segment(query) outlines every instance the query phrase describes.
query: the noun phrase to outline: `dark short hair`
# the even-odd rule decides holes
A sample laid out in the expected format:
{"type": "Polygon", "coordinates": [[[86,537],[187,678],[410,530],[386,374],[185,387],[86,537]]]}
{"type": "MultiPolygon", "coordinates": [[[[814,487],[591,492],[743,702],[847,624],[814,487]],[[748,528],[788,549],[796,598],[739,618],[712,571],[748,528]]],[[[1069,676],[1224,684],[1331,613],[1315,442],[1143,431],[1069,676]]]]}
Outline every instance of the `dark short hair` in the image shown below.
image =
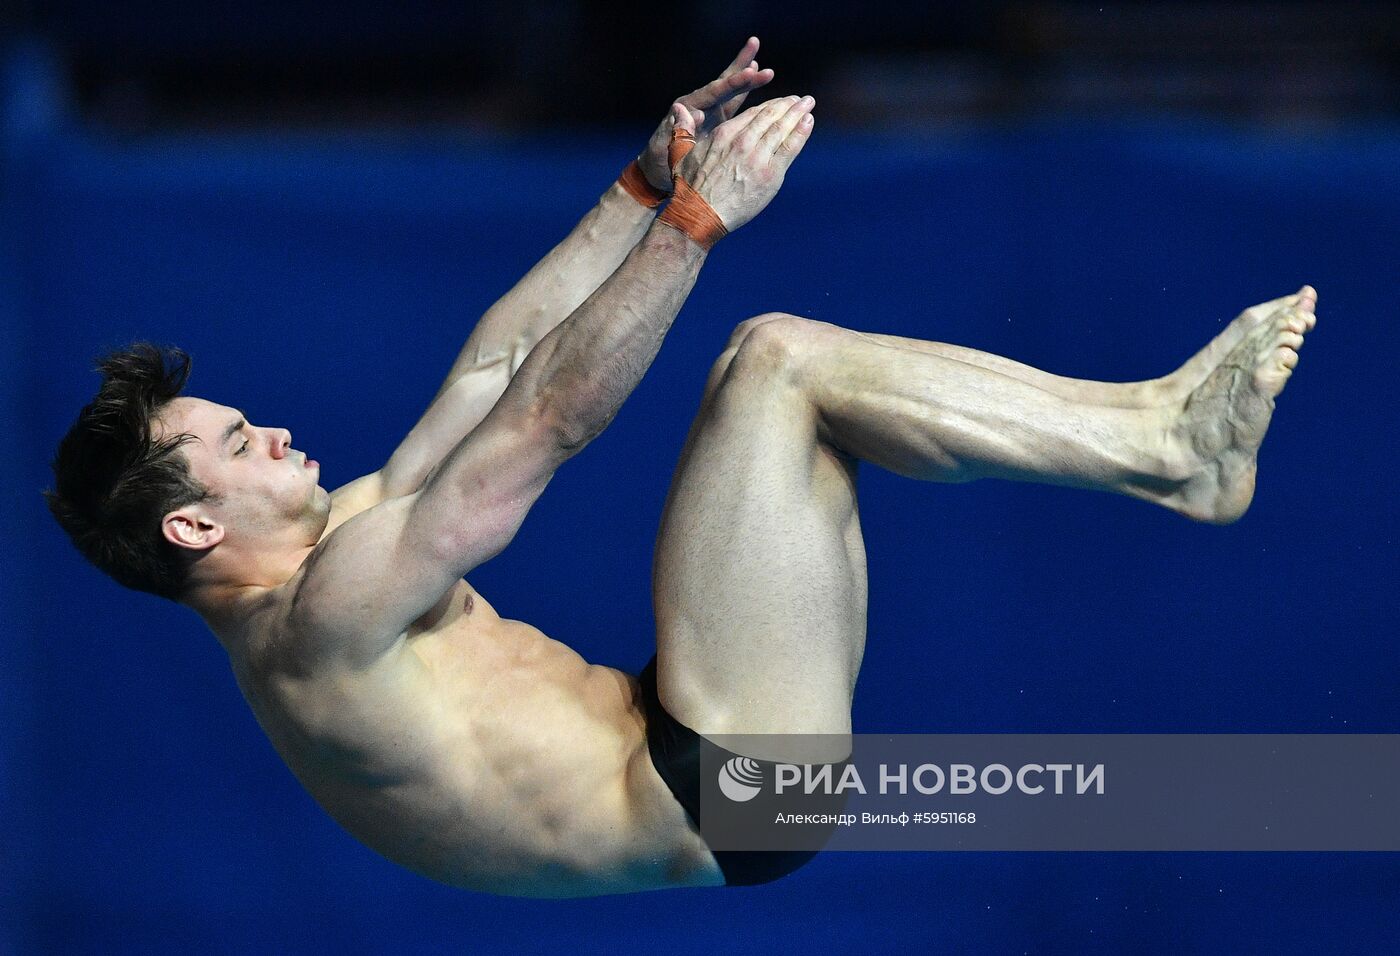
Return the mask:
{"type": "Polygon", "coordinates": [[[48,508],[86,559],[123,586],[178,601],[186,591],[193,559],[163,537],[161,526],[164,515],[185,505],[215,497],[189,473],[187,460],[177,449],[197,437],[188,433],[153,439],[153,421],[162,408],[181,393],[190,373],[191,358],[180,349],[138,342],[100,358],[95,368],[104,377],[96,398],[83,409],[59,445],[52,466],[56,487],[43,492],[48,508]]]}

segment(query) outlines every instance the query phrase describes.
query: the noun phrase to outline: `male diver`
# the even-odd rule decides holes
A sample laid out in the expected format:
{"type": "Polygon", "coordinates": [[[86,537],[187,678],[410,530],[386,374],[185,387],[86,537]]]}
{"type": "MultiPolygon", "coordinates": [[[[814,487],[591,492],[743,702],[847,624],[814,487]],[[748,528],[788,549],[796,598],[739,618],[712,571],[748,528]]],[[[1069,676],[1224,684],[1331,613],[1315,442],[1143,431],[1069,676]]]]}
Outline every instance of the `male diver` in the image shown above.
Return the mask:
{"type": "Polygon", "coordinates": [[[777,313],[742,321],[715,364],[675,474],[659,534],[654,569],[656,656],[640,677],[593,664],[526,623],[503,619],[462,577],[506,547],[556,470],[604,429],[649,366],[716,240],[749,222],[773,197],[813,131],[812,98],[784,97],[738,112],[745,95],[770,81],[751,38],[720,78],[677,101],[643,153],[576,228],[481,319],[423,417],[381,469],[328,493],[286,429],[252,424],[235,408],[181,394],[190,368],[185,354],[140,343],[102,360],[103,386],[59,445],[49,506],[84,556],[124,585],[175,600],[197,612],[223,644],[240,688],[276,749],[313,797],[346,829],[386,857],[446,884],[511,895],[574,896],[670,887],[767,882],[795,868],[811,853],[711,852],[695,823],[697,733],[849,734],[852,695],[864,648],[866,569],[856,506],[856,465],[861,459],[913,478],[952,483],[993,476],[1118,492],[1215,524],[1238,520],[1253,497],[1256,453],[1316,310],[1312,288],[1249,309],[1177,371],[1153,381],[1117,384],[1066,379],[968,348],[864,333],[777,313]]]}

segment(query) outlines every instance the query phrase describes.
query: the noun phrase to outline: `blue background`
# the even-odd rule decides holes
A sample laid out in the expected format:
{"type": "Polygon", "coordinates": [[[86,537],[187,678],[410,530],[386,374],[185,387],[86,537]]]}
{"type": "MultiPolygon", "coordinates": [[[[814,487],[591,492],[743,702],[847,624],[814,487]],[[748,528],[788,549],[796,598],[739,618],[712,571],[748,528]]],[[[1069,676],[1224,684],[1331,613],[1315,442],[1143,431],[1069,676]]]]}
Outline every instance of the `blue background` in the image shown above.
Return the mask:
{"type": "MultiPolygon", "coordinates": [[[[42,65],[19,55],[7,66],[0,180],[0,385],[6,410],[4,635],[0,643],[0,952],[406,952],[667,951],[1308,952],[1390,947],[1400,923],[1400,865],[1387,854],[826,854],[786,881],[750,890],[695,890],[566,902],[500,899],[443,888],[387,863],[337,829],[281,765],[240,698],[216,643],[191,612],[119,588],[82,562],[41,505],[52,448],[98,385],[90,360],[137,337],[179,344],[196,356],[190,392],[244,408],[256,423],[287,425],[333,487],[380,466],[432,396],[478,315],[574,224],[637,148],[647,130],[527,139],[474,139],[449,133],[103,136],[70,121],[42,65]]],[[[849,326],[978,346],[1066,375],[1115,379],[1151,377],[1176,366],[1246,305],[1316,285],[1320,315],[1263,450],[1257,498],[1246,519],[1227,529],[1199,526],[1125,498],[1017,484],[920,485],[865,468],[861,499],[870,563],[870,641],[855,708],[859,731],[1400,732],[1395,613],[1397,264],[1400,259],[1400,129],[1390,126],[1261,131],[1217,125],[1077,121],[858,137],[820,123],[773,206],[715,252],[655,366],[610,430],[559,475],[509,551],[472,577],[502,614],[527,619],[596,661],[637,670],[653,650],[648,588],[652,544],[667,484],[707,369],[736,321],[780,309],[849,326]]]]}

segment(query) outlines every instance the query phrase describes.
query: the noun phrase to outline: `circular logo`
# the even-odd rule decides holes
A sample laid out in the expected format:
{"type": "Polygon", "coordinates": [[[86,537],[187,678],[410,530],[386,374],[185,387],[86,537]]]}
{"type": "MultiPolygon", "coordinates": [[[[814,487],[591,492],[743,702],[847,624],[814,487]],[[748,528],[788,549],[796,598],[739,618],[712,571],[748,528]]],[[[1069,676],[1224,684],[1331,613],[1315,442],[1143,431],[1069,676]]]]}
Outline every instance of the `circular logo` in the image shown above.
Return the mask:
{"type": "Polygon", "coordinates": [[[745,802],[752,799],[759,793],[763,778],[761,765],[751,758],[735,756],[719,768],[718,781],[721,792],[729,799],[736,802],[745,802]]]}

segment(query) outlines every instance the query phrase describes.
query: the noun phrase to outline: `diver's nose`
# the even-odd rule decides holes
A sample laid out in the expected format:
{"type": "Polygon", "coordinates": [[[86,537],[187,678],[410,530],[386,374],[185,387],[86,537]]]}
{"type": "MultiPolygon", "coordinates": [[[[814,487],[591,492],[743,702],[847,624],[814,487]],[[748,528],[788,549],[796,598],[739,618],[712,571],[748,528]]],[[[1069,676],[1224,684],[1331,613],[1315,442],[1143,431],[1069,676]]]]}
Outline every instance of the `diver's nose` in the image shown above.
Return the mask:
{"type": "Polygon", "coordinates": [[[291,447],[291,441],[292,437],[290,431],[282,428],[278,433],[273,443],[274,455],[278,459],[284,458],[291,447]]]}

